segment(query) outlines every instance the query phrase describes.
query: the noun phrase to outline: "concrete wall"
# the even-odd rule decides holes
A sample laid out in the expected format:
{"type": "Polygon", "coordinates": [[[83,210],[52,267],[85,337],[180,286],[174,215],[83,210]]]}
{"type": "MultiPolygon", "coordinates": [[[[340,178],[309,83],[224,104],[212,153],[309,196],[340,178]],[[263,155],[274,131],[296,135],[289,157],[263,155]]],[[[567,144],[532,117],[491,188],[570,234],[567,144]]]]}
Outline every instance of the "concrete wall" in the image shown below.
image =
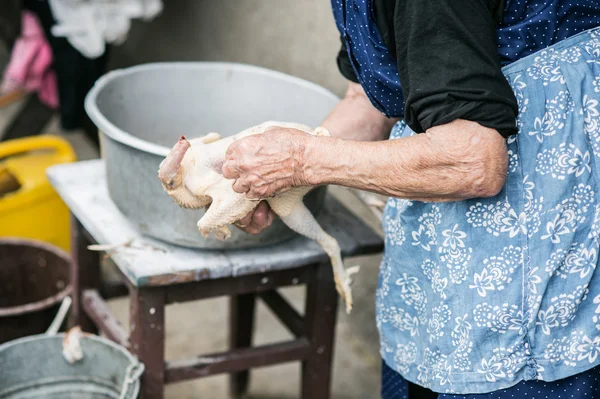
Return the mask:
{"type": "Polygon", "coordinates": [[[152,22],[135,22],[126,43],[114,49],[111,65],[114,68],[155,61],[225,61],[247,63],[273,69],[312,81],[325,87],[339,96],[343,94],[346,82],[337,69],[335,58],[340,44],[338,31],[335,26],[329,0],[164,0],[164,12],[152,22]]]}

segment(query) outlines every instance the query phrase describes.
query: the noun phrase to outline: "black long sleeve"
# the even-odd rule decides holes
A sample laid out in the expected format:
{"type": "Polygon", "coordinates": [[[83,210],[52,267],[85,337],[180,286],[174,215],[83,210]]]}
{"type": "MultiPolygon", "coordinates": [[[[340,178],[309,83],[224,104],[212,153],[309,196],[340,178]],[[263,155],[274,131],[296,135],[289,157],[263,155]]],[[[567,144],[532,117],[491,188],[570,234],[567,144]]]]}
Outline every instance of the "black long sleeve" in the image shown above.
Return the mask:
{"type": "MultiPolygon", "coordinates": [[[[516,133],[517,102],[511,89],[502,72],[496,45],[496,27],[503,1],[493,0],[374,0],[374,17],[381,34],[391,52],[396,57],[405,102],[404,119],[415,132],[420,133],[434,126],[445,124],[457,119],[468,119],[497,130],[505,137],[516,133]]],[[[348,61],[347,50],[343,46],[337,58],[341,73],[350,80],[357,81],[348,61]]]]}

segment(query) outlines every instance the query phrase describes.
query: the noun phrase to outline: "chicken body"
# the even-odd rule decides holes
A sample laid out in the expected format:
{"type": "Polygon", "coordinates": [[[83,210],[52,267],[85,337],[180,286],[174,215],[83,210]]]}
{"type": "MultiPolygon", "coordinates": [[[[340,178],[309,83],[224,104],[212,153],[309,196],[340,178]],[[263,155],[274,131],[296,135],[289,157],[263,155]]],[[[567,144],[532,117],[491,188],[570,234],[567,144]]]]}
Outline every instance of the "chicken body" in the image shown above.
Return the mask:
{"type": "MultiPolygon", "coordinates": [[[[314,135],[329,136],[329,132],[321,127],[314,130],[302,124],[269,121],[245,130],[233,136],[223,138],[217,133],[210,133],[203,137],[189,140],[182,136],[160,166],[158,176],[166,192],[182,207],[194,209],[209,207],[197,225],[201,234],[205,237],[212,233],[218,240],[225,240],[231,237],[229,226],[244,217],[257,206],[260,200],[249,199],[245,195],[235,192],[232,187],[233,181],[223,177],[221,170],[227,149],[232,142],[246,136],[263,133],[270,127],[294,128],[314,135]]],[[[300,234],[318,242],[330,258],[337,290],[346,304],[348,314],[352,308],[351,282],[350,275],[358,271],[358,267],[345,269],[337,241],[323,230],[301,199],[310,191],[311,187],[299,187],[265,199],[271,208],[289,228],[300,234]]]]}

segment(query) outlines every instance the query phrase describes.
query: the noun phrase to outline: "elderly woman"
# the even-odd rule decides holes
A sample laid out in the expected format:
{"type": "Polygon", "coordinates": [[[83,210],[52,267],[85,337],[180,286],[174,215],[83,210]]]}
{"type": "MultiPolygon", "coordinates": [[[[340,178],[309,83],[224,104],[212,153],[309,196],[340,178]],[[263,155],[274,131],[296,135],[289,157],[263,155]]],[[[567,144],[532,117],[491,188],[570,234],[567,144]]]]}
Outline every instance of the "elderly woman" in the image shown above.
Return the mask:
{"type": "MultiPolygon", "coordinates": [[[[377,296],[377,320],[381,341],[383,398],[407,398],[410,387],[420,386],[429,389],[427,396],[443,398],[600,398],[600,282],[595,270],[598,260],[600,228],[599,178],[600,134],[600,28],[600,2],[594,0],[335,0],[331,2],[342,42],[337,65],[350,82],[346,95],[323,123],[333,137],[315,137],[290,129],[273,129],[266,134],[248,137],[230,145],[222,173],[235,180],[234,189],[251,197],[264,197],[296,186],[334,184],[389,195],[383,221],[386,243],[377,296]]],[[[263,205],[240,222],[254,234],[272,222],[272,215],[263,205]]]]}

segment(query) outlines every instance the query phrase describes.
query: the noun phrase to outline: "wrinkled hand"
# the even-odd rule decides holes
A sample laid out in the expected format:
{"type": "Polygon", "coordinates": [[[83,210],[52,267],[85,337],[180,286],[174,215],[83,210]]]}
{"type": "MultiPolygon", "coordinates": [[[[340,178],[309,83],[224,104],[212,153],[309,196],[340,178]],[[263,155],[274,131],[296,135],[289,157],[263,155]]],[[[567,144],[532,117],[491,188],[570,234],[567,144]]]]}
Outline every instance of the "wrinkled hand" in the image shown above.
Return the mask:
{"type": "Polygon", "coordinates": [[[276,214],[271,209],[265,201],[261,201],[257,207],[243,218],[234,224],[243,231],[250,234],[257,235],[270,226],[276,218],[276,214]]]}
{"type": "Polygon", "coordinates": [[[305,185],[303,166],[304,151],[311,135],[295,129],[274,127],[264,133],[250,136],[234,141],[228,148],[226,154],[226,160],[222,168],[223,176],[228,179],[234,179],[233,189],[239,193],[245,193],[248,198],[256,199],[267,198],[295,187],[305,185]]]}

